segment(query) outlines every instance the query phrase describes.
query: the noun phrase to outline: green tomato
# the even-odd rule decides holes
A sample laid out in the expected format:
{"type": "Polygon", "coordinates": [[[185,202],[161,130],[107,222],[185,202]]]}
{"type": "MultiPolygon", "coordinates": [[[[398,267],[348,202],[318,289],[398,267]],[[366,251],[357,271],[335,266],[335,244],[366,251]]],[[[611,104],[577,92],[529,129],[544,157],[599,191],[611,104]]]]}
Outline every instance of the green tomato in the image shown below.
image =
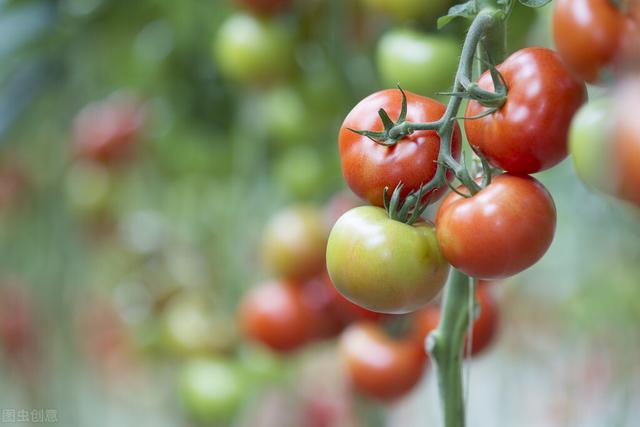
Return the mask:
{"type": "Polygon", "coordinates": [[[247,380],[242,370],[227,360],[215,358],[195,359],[187,362],[181,373],[179,388],[181,400],[188,415],[199,422],[208,423],[213,423],[231,419],[240,408],[247,394],[248,388],[247,380]]]}
{"type": "Polygon", "coordinates": [[[414,311],[432,300],[440,291],[446,282],[449,266],[439,250],[434,227],[430,223],[424,222],[409,225],[390,219],[384,209],[371,206],[362,206],[349,210],[337,221],[332,230],[328,242],[326,259],[328,272],[337,290],[354,303],[373,311],[397,314],[414,311]]]}
{"type": "Polygon", "coordinates": [[[293,60],[292,38],[288,29],[275,21],[242,13],[238,13],[231,16],[223,23],[219,29],[213,45],[213,54],[220,71],[225,77],[242,83],[253,82],[271,81],[289,73],[293,60]]]}
{"type": "Polygon", "coordinates": [[[453,83],[458,64],[460,46],[456,40],[445,36],[427,34],[408,29],[391,30],[382,36],[377,46],[376,57],[378,71],[383,85],[390,87],[394,87],[398,84],[406,90],[427,96],[434,96],[436,92],[441,92],[450,89],[453,83]]]}
{"type": "Polygon", "coordinates": [[[569,133],[569,149],[577,175],[584,183],[593,188],[609,194],[615,194],[616,186],[616,176],[613,163],[611,140],[613,121],[611,115],[613,104],[611,99],[605,97],[590,101],[581,108],[573,118],[569,133]]]}
{"type": "Polygon", "coordinates": [[[103,166],[93,162],[81,161],[73,164],[67,173],[65,185],[65,190],[70,206],[76,211],[85,215],[96,215],[106,210],[111,202],[113,197],[112,179],[108,170],[103,166]]]}
{"type": "Polygon", "coordinates": [[[262,105],[263,109],[262,115],[269,134],[275,141],[282,144],[291,143],[296,143],[303,139],[305,133],[308,129],[305,127],[306,109],[304,102],[298,93],[290,87],[283,86],[272,89],[268,92],[263,99],[262,105]]]}
{"type": "Polygon", "coordinates": [[[392,19],[401,21],[412,20],[422,18],[434,18],[447,10],[447,6],[451,4],[451,0],[362,0],[364,5],[377,12],[379,12],[392,19]]]}
{"type": "Polygon", "coordinates": [[[310,199],[322,192],[324,184],[324,166],[319,154],[317,151],[309,147],[301,146],[303,147],[293,147],[285,152],[283,156],[275,163],[274,176],[277,186],[295,199],[310,199]]]}

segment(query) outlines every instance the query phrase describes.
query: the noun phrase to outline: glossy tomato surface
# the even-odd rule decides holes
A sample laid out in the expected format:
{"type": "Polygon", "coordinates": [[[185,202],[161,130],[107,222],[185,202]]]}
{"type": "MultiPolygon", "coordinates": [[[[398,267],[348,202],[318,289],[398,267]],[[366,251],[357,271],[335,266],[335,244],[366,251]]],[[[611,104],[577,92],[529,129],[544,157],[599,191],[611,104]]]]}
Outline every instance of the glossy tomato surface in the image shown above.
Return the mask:
{"type": "Polygon", "coordinates": [[[439,250],[433,227],[430,223],[420,222],[413,225],[409,225],[390,219],[384,209],[371,206],[364,206],[352,209],[343,215],[337,222],[331,232],[327,248],[327,269],[336,289],[349,300],[369,310],[386,313],[405,313],[413,311],[429,302],[440,292],[446,280],[449,267],[439,250]]]}
{"type": "Polygon", "coordinates": [[[583,79],[594,84],[600,80],[603,69],[613,63],[621,52],[625,37],[630,37],[631,18],[616,7],[611,0],[557,0],[553,15],[553,30],[555,44],[562,58],[571,70],[583,79]]]}
{"type": "Polygon", "coordinates": [[[554,236],[556,221],[556,209],[552,198],[544,186],[532,177],[507,174],[503,174],[494,178],[491,184],[470,198],[466,198],[452,192],[444,200],[437,213],[436,224],[438,242],[445,258],[455,267],[469,276],[482,279],[497,279],[509,277],[522,271],[537,262],[549,248],[554,236]]]}
{"type": "Polygon", "coordinates": [[[638,116],[640,99],[640,78],[636,77],[622,83],[617,91],[615,110],[616,124],[614,132],[614,157],[615,167],[618,173],[617,179],[619,184],[615,195],[640,207],[640,121],[638,116]]]}
{"type": "MultiPolygon", "coordinates": [[[[587,95],[584,83],[573,76],[563,64],[557,53],[545,48],[525,48],[513,54],[497,67],[506,81],[508,97],[504,105],[492,114],[478,119],[467,119],[464,124],[469,143],[475,150],[483,153],[492,165],[512,173],[525,174],[534,173],[550,168],[564,159],[568,153],[567,143],[568,131],[572,117],[585,100],[587,95]]],[[[476,101],[470,101],[465,116],[469,118],[485,113],[487,109],[476,101]]],[[[493,90],[493,84],[489,73],[484,73],[478,81],[480,87],[487,90],[493,90]]]]}
{"type": "Polygon", "coordinates": [[[250,290],[244,297],[239,308],[239,320],[242,328],[247,335],[254,340],[259,342],[276,351],[286,352],[296,349],[305,343],[312,335],[311,322],[313,318],[304,302],[300,285],[287,282],[272,281],[272,282],[263,283],[250,290]]]}
{"type": "Polygon", "coordinates": [[[390,401],[400,398],[412,390],[420,380],[428,362],[421,345],[411,338],[404,338],[394,339],[389,336],[377,325],[373,323],[364,322],[354,324],[345,330],[340,340],[340,350],[347,374],[353,386],[365,395],[379,400],[390,401]]]}
{"type": "MultiPolygon", "coordinates": [[[[435,131],[417,131],[405,137],[392,146],[384,146],[348,129],[378,131],[383,131],[384,127],[378,114],[379,108],[384,108],[392,120],[397,120],[401,111],[402,95],[398,89],[389,89],[374,93],[358,103],[347,116],[341,127],[339,135],[339,148],[343,175],[352,192],[374,205],[383,207],[383,191],[386,186],[392,191],[400,183],[404,184],[402,195],[405,196],[431,180],[437,171],[436,162],[440,147],[440,138],[435,131]]],[[[431,122],[441,118],[445,110],[445,106],[437,101],[408,92],[406,92],[408,105],[407,120],[415,122],[431,122]]],[[[459,156],[461,137],[459,130],[456,126],[452,144],[452,151],[455,157],[459,156]]],[[[433,201],[444,193],[447,184],[445,184],[431,193],[433,201]]]]}

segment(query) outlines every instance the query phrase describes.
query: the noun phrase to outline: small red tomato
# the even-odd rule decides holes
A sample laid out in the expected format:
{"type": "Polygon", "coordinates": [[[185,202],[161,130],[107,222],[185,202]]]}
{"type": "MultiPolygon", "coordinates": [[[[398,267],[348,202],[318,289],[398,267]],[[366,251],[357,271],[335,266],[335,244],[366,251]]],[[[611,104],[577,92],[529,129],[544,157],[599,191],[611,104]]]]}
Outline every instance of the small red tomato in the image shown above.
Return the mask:
{"type": "Polygon", "coordinates": [[[334,315],[333,306],[335,295],[332,291],[326,284],[323,278],[319,277],[309,280],[302,284],[301,293],[302,300],[309,313],[312,318],[311,325],[313,338],[321,339],[334,337],[342,331],[344,324],[338,317],[334,315]]]}
{"type": "Polygon", "coordinates": [[[286,352],[294,350],[306,343],[312,334],[312,329],[310,324],[312,317],[303,301],[301,287],[294,283],[275,281],[263,283],[248,291],[241,303],[239,310],[239,318],[241,326],[247,335],[253,339],[264,344],[273,350],[281,352],[286,352]]]}
{"type": "MultiPolygon", "coordinates": [[[[383,206],[383,191],[386,186],[392,191],[400,183],[404,184],[402,197],[430,181],[435,175],[437,168],[436,162],[440,148],[440,138],[435,131],[417,131],[404,137],[392,146],[381,145],[364,136],[358,134],[349,129],[359,130],[382,131],[384,127],[377,112],[382,107],[393,121],[399,117],[402,103],[402,93],[397,89],[390,89],[377,92],[360,101],[346,117],[340,129],[339,138],[339,148],[344,178],[353,192],[373,205],[383,206]]],[[[441,118],[446,108],[441,102],[405,91],[407,98],[407,120],[415,122],[431,122],[441,118]]],[[[456,126],[452,142],[452,152],[455,158],[459,157],[461,138],[458,126],[456,126]]],[[[432,202],[440,197],[446,188],[446,183],[432,192],[432,202]]]]}
{"type": "Polygon", "coordinates": [[[352,325],[344,331],[340,341],[340,348],[347,374],[353,386],[362,393],[373,398],[384,401],[392,401],[405,395],[413,389],[420,380],[428,363],[422,347],[411,337],[396,339],[389,336],[375,323],[363,322],[352,325]]]}
{"type": "Polygon", "coordinates": [[[372,311],[358,305],[350,301],[341,294],[340,294],[331,280],[329,274],[325,271],[322,278],[328,293],[331,295],[331,311],[334,317],[340,320],[340,322],[346,325],[359,320],[369,320],[374,321],[383,319],[387,317],[387,314],[372,311]]]}
{"type": "Polygon", "coordinates": [[[79,157],[104,164],[121,162],[131,156],[134,147],[140,136],[145,114],[142,106],[131,96],[127,94],[115,94],[103,101],[91,103],[81,110],[76,117],[73,124],[73,133],[74,149],[79,157]]]}
{"type": "MultiPolygon", "coordinates": [[[[465,128],[469,143],[475,150],[482,153],[492,165],[512,173],[527,174],[538,172],[550,168],[564,159],[568,154],[568,132],[572,117],[587,98],[586,88],[583,82],[575,78],[564,65],[557,53],[545,48],[526,48],[516,52],[497,67],[506,82],[508,93],[506,103],[496,111],[482,118],[465,120],[465,128]]],[[[475,101],[469,101],[466,111],[465,117],[474,117],[486,112],[488,108],[475,101]]],[[[494,90],[490,72],[485,72],[478,81],[480,87],[487,90],[494,90]]]]}
{"type": "Polygon", "coordinates": [[[636,78],[621,83],[617,91],[615,110],[615,121],[616,125],[613,131],[613,154],[616,178],[618,185],[615,195],[640,207],[640,120],[638,120],[638,112],[640,108],[640,79],[636,78]]]}
{"type": "Polygon", "coordinates": [[[507,174],[503,174],[494,178],[490,185],[468,199],[453,192],[446,197],[439,208],[436,218],[436,229],[438,242],[443,255],[452,265],[464,273],[472,277],[491,280],[505,278],[518,273],[529,267],[539,260],[549,247],[553,239],[556,221],[556,209],[552,198],[544,186],[532,177],[507,174]]]}
{"type": "Polygon", "coordinates": [[[614,64],[623,52],[625,46],[632,42],[631,38],[638,36],[634,32],[634,22],[631,14],[625,13],[610,0],[557,0],[553,14],[553,28],[555,44],[562,58],[569,68],[584,80],[595,84],[600,80],[603,69],[614,64]]]}

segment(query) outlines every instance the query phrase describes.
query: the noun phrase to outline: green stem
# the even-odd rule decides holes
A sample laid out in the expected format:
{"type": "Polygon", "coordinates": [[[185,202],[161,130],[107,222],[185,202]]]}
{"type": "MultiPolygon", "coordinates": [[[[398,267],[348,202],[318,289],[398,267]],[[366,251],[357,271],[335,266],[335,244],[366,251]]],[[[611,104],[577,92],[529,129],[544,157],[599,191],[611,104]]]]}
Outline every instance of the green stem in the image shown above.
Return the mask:
{"type": "Polygon", "coordinates": [[[437,374],[445,427],[464,427],[465,420],[462,372],[462,364],[463,356],[462,351],[465,333],[468,327],[470,315],[468,305],[470,288],[468,277],[456,269],[452,269],[445,289],[445,293],[441,311],[441,319],[438,328],[427,337],[426,346],[431,356],[437,374]]]}

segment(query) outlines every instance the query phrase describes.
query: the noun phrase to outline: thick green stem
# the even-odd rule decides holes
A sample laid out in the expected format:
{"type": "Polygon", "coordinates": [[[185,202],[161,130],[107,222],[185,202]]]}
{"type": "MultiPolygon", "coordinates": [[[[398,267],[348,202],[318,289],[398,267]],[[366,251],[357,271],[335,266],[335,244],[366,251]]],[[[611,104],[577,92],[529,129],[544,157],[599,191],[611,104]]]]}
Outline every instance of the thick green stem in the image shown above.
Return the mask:
{"type": "Polygon", "coordinates": [[[456,269],[452,269],[446,286],[442,307],[440,323],[437,329],[427,337],[426,345],[436,369],[441,400],[445,427],[465,427],[465,418],[462,374],[463,346],[465,334],[468,326],[470,316],[468,303],[470,289],[468,277],[456,269]]]}

